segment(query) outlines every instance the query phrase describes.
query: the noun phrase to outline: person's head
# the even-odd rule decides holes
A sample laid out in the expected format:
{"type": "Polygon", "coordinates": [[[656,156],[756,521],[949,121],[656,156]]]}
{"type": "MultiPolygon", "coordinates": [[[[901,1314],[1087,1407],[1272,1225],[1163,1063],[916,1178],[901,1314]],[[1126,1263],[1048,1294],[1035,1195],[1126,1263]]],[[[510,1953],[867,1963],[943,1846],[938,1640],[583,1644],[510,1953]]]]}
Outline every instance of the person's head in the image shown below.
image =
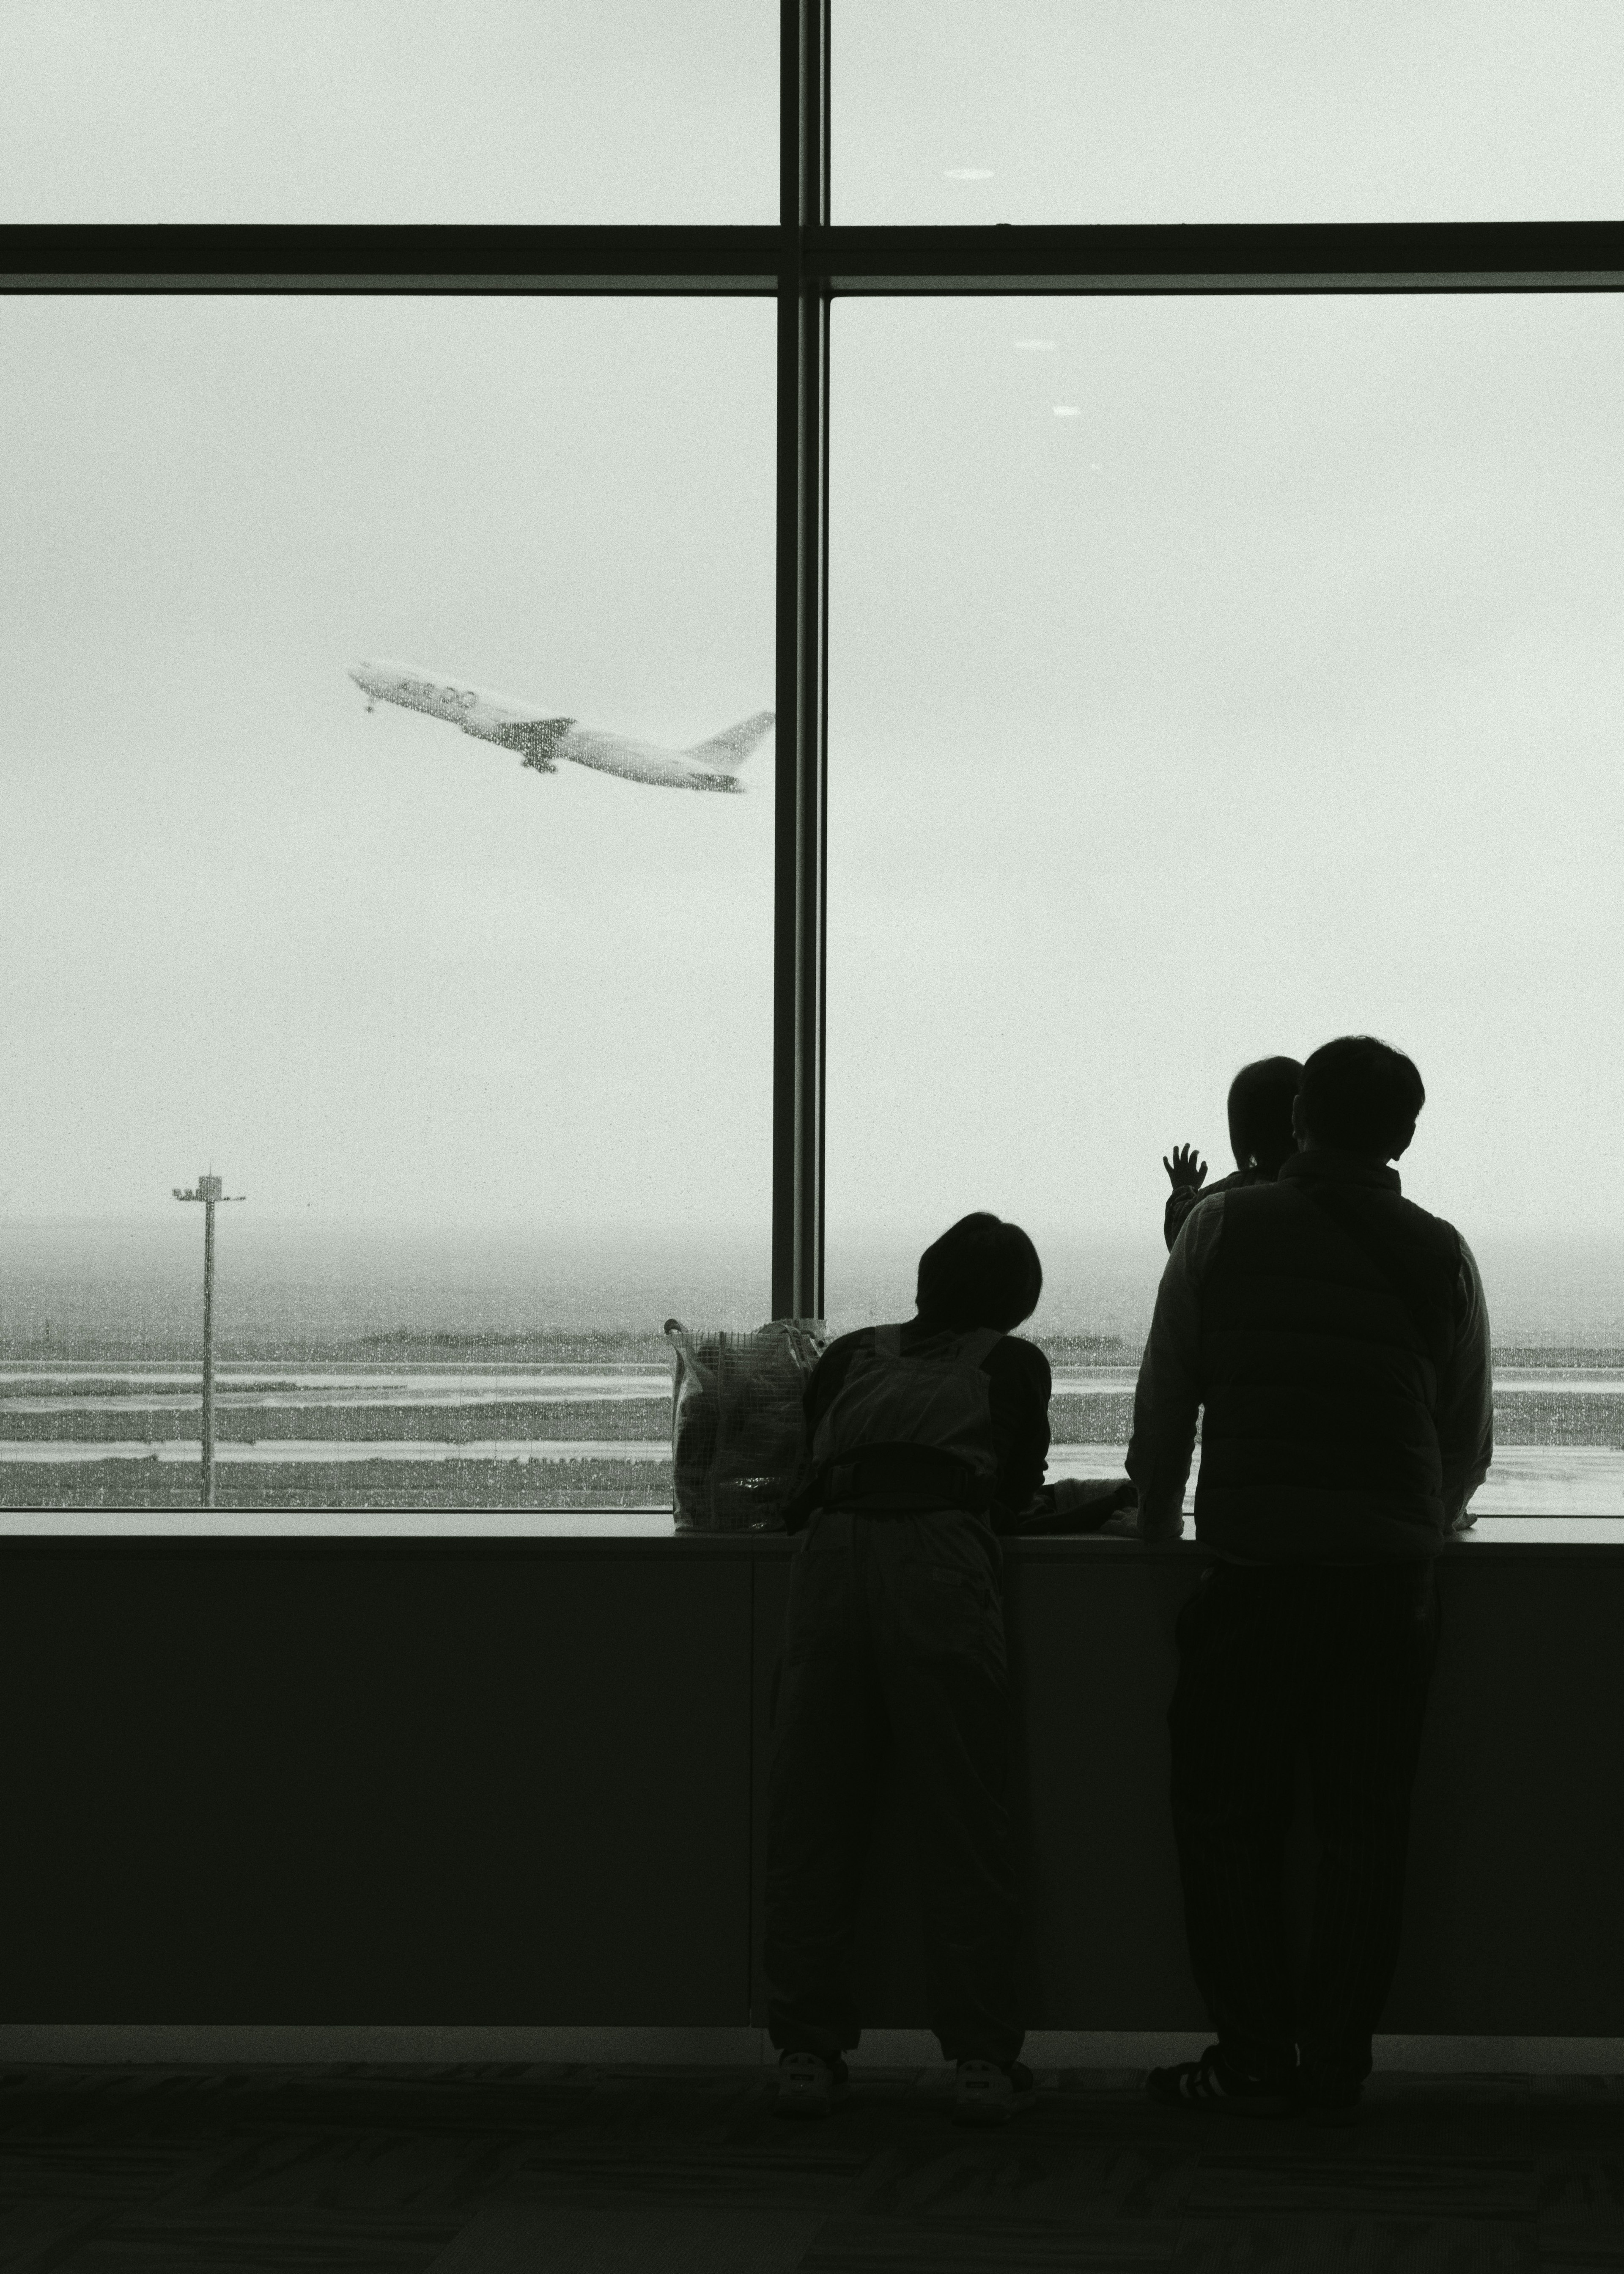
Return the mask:
{"type": "Polygon", "coordinates": [[[1276,1056],[1247,1064],[1237,1073],[1228,1095],[1228,1121],[1230,1143],[1238,1170],[1254,1166],[1271,1176],[1277,1175],[1282,1163],[1296,1150],[1291,1107],[1304,1070],[1296,1059],[1276,1056]]]}
{"type": "Polygon", "coordinates": [[[1041,1291],[1042,1272],[1034,1242],[1021,1228],[987,1212],[974,1212],[959,1220],[921,1254],[918,1268],[916,1302],[920,1315],[941,1325],[966,1330],[984,1327],[1008,1332],[1034,1313],[1041,1291]]]}
{"type": "Polygon", "coordinates": [[[1301,1145],[1365,1155],[1385,1163],[1400,1157],[1410,1142],[1426,1096],[1417,1068],[1407,1056],[1372,1036],[1354,1035],[1337,1038],[1316,1050],[1305,1063],[1293,1114],[1301,1145]]]}

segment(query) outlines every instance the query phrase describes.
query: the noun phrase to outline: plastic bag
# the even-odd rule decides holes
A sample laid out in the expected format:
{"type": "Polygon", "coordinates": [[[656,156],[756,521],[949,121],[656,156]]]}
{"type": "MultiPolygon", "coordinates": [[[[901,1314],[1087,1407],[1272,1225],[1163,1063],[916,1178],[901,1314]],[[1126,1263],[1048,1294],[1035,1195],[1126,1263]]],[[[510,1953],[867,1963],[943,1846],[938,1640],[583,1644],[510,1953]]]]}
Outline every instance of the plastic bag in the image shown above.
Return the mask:
{"type": "Polygon", "coordinates": [[[1040,1489],[1030,1504],[1016,1517],[1012,1529],[1021,1534],[1065,1536],[1096,1532],[1120,1516],[1131,1518],[1137,1510],[1137,1487],[1124,1477],[1099,1480],[1063,1479],[1040,1489]]]}
{"type": "Polygon", "coordinates": [[[674,1358],[672,1430],[673,1505],[677,1532],[761,1531],[780,1527],[785,1506],[801,1477],[806,1457],[802,1398],[806,1382],[827,1340],[822,1321],[777,1320],[755,1331],[692,1334],[673,1318],[664,1328],[674,1358]]]}

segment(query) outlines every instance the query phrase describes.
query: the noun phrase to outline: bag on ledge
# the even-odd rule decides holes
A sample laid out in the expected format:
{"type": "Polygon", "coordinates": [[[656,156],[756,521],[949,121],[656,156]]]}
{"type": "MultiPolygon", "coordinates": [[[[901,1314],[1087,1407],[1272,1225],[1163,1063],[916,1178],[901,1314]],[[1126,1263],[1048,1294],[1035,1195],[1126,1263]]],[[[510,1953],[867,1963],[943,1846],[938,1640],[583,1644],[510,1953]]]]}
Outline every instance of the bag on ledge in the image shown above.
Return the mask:
{"type": "Polygon", "coordinates": [[[1041,1489],[1015,1520],[1014,1532],[1026,1536],[1072,1536],[1096,1532],[1115,1517],[1138,1509],[1138,1488],[1125,1478],[1098,1480],[1061,1480],[1041,1489]]]}
{"type": "Polygon", "coordinates": [[[802,1398],[807,1381],[827,1341],[822,1321],[776,1320],[755,1332],[692,1334],[673,1318],[664,1327],[674,1359],[672,1428],[673,1508],[677,1532],[763,1531],[781,1526],[784,1507],[799,1480],[806,1457],[802,1398]]]}

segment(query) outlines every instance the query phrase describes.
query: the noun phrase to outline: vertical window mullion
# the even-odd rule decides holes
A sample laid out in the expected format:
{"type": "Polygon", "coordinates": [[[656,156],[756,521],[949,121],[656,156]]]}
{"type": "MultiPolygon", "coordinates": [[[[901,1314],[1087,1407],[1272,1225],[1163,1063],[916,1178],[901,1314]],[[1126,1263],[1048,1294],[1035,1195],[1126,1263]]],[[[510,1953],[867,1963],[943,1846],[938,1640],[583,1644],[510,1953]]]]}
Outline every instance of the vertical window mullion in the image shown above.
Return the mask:
{"type": "Polygon", "coordinates": [[[829,0],[784,0],[781,14],[781,242],[796,258],[779,273],[778,293],[777,618],[772,1306],[775,1315],[822,1316],[823,1309],[823,1172],[829,289],[818,244],[829,222],[829,0]]]}

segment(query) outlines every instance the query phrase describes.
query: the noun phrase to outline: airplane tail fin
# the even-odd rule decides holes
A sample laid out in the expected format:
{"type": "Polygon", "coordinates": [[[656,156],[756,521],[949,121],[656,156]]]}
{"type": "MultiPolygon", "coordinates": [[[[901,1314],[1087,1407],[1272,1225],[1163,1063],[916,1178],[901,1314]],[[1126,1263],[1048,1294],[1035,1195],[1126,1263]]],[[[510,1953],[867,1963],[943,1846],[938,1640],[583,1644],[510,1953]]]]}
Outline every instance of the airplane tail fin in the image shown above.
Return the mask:
{"type": "Polygon", "coordinates": [[[743,719],[705,742],[690,747],[683,755],[712,772],[733,772],[742,764],[774,724],[775,712],[765,710],[743,719]]]}

